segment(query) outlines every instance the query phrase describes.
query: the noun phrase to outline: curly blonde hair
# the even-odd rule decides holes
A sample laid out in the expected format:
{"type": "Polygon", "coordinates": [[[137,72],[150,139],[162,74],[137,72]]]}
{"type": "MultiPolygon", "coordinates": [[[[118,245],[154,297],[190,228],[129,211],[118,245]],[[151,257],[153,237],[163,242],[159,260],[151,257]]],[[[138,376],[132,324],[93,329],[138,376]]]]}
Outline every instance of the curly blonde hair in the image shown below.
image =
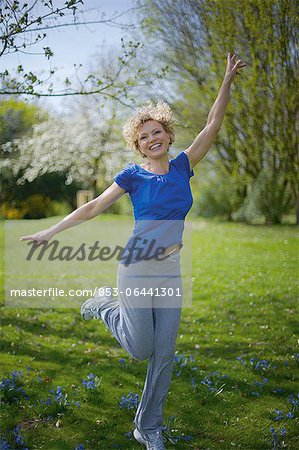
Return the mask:
{"type": "MultiPolygon", "coordinates": [[[[155,120],[161,124],[166,132],[168,132],[170,136],[170,145],[175,142],[175,133],[174,128],[175,122],[172,111],[170,107],[167,103],[162,100],[158,100],[155,107],[152,102],[148,101],[147,100],[146,104],[138,108],[134,116],[127,121],[123,127],[123,135],[129,147],[130,148],[140,153],[141,153],[139,148],[138,141],[139,130],[141,125],[150,120],[155,120]]],[[[143,157],[147,157],[146,156],[142,154],[143,157]]]]}

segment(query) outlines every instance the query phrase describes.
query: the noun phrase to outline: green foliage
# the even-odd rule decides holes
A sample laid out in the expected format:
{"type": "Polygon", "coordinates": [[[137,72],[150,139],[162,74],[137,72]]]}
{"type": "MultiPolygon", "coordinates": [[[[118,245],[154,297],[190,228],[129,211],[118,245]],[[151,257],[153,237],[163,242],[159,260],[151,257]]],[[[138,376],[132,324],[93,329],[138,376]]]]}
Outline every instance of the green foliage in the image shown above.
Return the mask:
{"type": "Polygon", "coordinates": [[[1,100],[0,103],[0,145],[4,144],[7,142],[20,138],[31,129],[34,124],[46,119],[47,113],[41,110],[38,106],[24,102],[24,101],[19,100],[13,99],[1,100]]]}
{"type": "MultiPolygon", "coordinates": [[[[264,196],[258,207],[273,221],[280,220],[281,212],[273,213],[273,195],[281,199],[282,211],[287,210],[291,201],[293,207],[299,207],[298,173],[299,169],[297,109],[298,99],[298,51],[297,44],[299,37],[297,6],[296,0],[249,0],[241,2],[237,0],[207,2],[203,0],[183,0],[179,2],[170,2],[166,0],[144,0],[140,13],[145,37],[152,41],[147,54],[154,53],[156,59],[159,51],[159,61],[173,68],[175,76],[166,80],[164,92],[173,92],[171,100],[181,126],[178,141],[188,146],[205,125],[209,110],[215,101],[225,70],[226,54],[230,51],[247,63],[246,69],[235,79],[231,88],[231,100],[217,140],[206,157],[213,166],[220,163],[232,179],[229,183],[241,182],[237,189],[243,203],[252,183],[259,178],[265,178],[263,168],[268,167],[274,178],[280,177],[280,186],[287,185],[279,193],[264,196]]],[[[213,210],[222,209],[219,198],[212,207],[213,210]]],[[[235,214],[241,205],[236,202],[236,207],[235,214]]],[[[269,182],[264,189],[269,191],[269,182]]],[[[223,207],[227,212],[231,208],[223,207]]]]}
{"type": "MultiPolygon", "coordinates": [[[[81,188],[79,183],[74,182],[70,185],[65,185],[65,175],[62,173],[49,173],[41,176],[31,182],[26,181],[23,185],[19,185],[14,181],[19,177],[12,175],[4,180],[4,188],[2,192],[2,199],[0,211],[2,218],[6,219],[37,218],[48,217],[59,214],[63,211],[67,213],[76,208],[76,191],[81,188]],[[64,202],[64,206],[56,204],[58,202],[64,202]]],[[[4,174],[7,175],[7,170],[4,174]]]]}
{"type": "MultiPolygon", "coordinates": [[[[22,186],[16,182],[22,176],[22,170],[17,173],[10,167],[3,167],[0,171],[1,209],[0,213],[2,218],[9,219],[32,218],[39,218],[54,215],[56,210],[51,205],[51,201],[54,200],[67,202],[72,209],[76,207],[76,191],[80,188],[80,184],[74,182],[69,186],[65,185],[65,174],[60,172],[45,174],[30,182],[26,181],[22,186]]],[[[14,99],[9,99],[0,101],[0,144],[4,144],[16,140],[20,140],[30,135],[33,125],[40,123],[48,119],[48,113],[33,104],[29,104],[23,101],[14,99]]],[[[12,153],[1,150],[1,159],[11,159],[12,153]]],[[[17,152],[13,157],[18,158],[17,152]]]]}
{"type": "Polygon", "coordinates": [[[51,200],[49,197],[42,196],[41,194],[35,194],[28,197],[24,200],[20,202],[15,204],[13,208],[13,215],[16,209],[19,213],[18,217],[12,217],[11,205],[4,202],[1,205],[1,214],[3,218],[8,219],[14,218],[17,219],[38,219],[46,217],[46,212],[49,207],[51,200]]]}
{"type": "Polygon", "coordinates": [[[250,183],[250,179],[245,174],[241,179],[236,165],[232,176],[229,176],[220,166],[215,170],[208,170],[206,164],[202,169],[198,171],[198,191],[195,197],[194,212],[198,215],[205,217],[221,216],[225,220],[239,221],[249,223],[254,223],[264,217],[265,223],[272,224],[282,223],[283,217],[291,212],[291,196],[284,192],[287,188],[284,177],[273,174],[268,170],[263,170],[255,180],[250,183]]]}
{"type": "MultiPolygon", "coordinates": [[[[47,113],[35,105],[31,105],[23,101],[15,99],[9,99],[0,101],[0,159],[10,159],[10,154],[4,153],[1,147],[5,143],[10,142],[16,139],[20,139],[31,130],[33,125],[46,119],[47,113]]],[[[30,193],[26,193],[16,184],[17,177],[9,168],[1,168],[0,173],[1,206],[0,213],[2,218],[16,219],[25,217],[28,209],[25,204],[18,204],[21,196],[23,201],[25,194],[27,197],[30,193]]],[[[35,213],[34,218],[45,216],[35,213]]]]}
{"type": "MultiPolygon", "coordinates": [[[[64,174],[57,173],[53,174],[45,174],[37,179],[30,183],[28,181],[21,185],[16,182],[22,173],[15,173],[9,168],[5,167],[0,170],[1,209],[0,214],[2,218],[7,219],[34,218],[41,218],[51,214],[51,199],[67,201],[72,207],[75,207],[76,197],[76,191],[79,187],[78,183],[74,183],[70,186],[66,186],[64,182],[64,174]]],[[[21,139],[26,135],[30,134],[33,125],[41,122],[47,119],[48,113],[36,106],[16,99],[10,99],[0,101],[0,145],[16,139],[21,139]]],[[[12,154],[1,151],[1,158],[10,158],[12,154]]]]}
{"type": "Polygon", "coordinates": [[[72,212],[73,208],[66,201],[52,200],[49,206],[46,211],[46,217],[59,216],[65,216],[72,212]]]}
{"type": "Polygon", "coordinates": [[[198,172],[196,175],[198,182],[197,192],[194,196],[195,200],[194,209],[196,214],[205,217],[221,216],[224,220],[233,220],[234,215],[232,214],[242,205],[244,195],[243,190],[246,189],[247,178],[243,173],[243,179],[241,179],[237,169],[237,165],[235,165],[235,169],[232,175],[230,177],[220,164],[215,164],[212,169],[205,161],[198,168],[198,172]]]}
{"type": "Polygon", "coordinates": [[[241,208],[232,215],[235,220],[245,220],[246,222],[250,222],[260,215],[265,216],[266,223],[271,224],[278,224],[282,222],[283,216],[290,212],[291,207],[290,196],[285,195],[287,186],[283,174],[272,173],[268,170],[262,170],[252,184],[248,190],[248,193],[241,208]]]}
{"type": "Polygon", "coordinates": [[[231,178],[227,176],[225,177],[217,177],[206,177],[205,182],[200,185],[201,187],[198,198],[195,202],[194,209],[197,214],[204,217],[222,216],[229,220],[233,211],[234,211],[235,203],[238,202],[238,199],[235,187],[231,178]]]}

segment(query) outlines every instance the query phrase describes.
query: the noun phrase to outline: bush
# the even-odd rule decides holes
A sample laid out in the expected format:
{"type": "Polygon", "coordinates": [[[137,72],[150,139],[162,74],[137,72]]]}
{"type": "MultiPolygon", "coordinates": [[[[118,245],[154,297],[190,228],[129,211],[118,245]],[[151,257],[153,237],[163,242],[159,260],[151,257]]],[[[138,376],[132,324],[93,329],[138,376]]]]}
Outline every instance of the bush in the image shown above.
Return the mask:
{"type": "Polygon", "coordinates": [[[52,200],[49,197],[38,194],[30,195],[27,199],[21,201],[7,202],[2,202],[0,209],[1,217],[4,219],[38,219],[46,217],[47,210],[52,200]]]}
{"type": "Polygon", "coordinates": [[[289,192],[285,185],[286,181],[285,174],[274,173],[267,169],[263,169],[254,182],[248,187],[247,194],[242,206],[233,214],[233,220],[244,220],[247,222],[252,222],[259,216],[264,216],[266,220],[266,223],[277,224],[282,223],[283,215],[288,214],[291,209],[291,197],[289,192]]]}
{"type": "Polygon", "coordinates": [[[1,204],[0,209],[0,213],[1,219],[5,219],[12,220],[22,219],[23,217],[26,212],[26,210],[21,209],[14,206],[13,206],[7,202],[5,202],[1,204]]]}
{"type": "Polygon", "coordinates": [[[203,180],[199,182],[199,190],[197,198],[195,202],[195,210],[197,214],[204,217],[222,216],[231,221],[233,212],[241,206],[243,200],[240,194],[240,181],[237,172],[232,176],[226,174],[220,169],[213,172],[205,171],[203,180]]]}
{"type": "Polygon", "coordinates": [[[67,202],[63,202],[52,200],[46,212],[46,217],[61,216],[63,216],[68,214],[73,211],[72,210],[72,208],[70,206],[67,202]]]}

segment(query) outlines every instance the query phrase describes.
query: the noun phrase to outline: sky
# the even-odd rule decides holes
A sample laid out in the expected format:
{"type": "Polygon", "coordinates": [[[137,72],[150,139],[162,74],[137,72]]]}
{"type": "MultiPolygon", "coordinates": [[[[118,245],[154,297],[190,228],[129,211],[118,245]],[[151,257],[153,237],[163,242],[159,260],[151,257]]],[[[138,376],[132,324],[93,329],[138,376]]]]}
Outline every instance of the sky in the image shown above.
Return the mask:
{"type": "MultiPolygon", "coordinates": [[[[101,23],[100,24],[82,25],[46,30],[47,38],[38,46],[32,46],[25,51],[36,53],[43,53],[42,47],[49,46],[54,53],[54,56],[48,60],[44,55],[33,54],[24,54],[19,52],[6,55],[2,59],[2,67],[12,70],[21,64],[25,69],[34,71],[34,73],[43,71],[47,74],[51,68],[57,68],[55,78],[59,80],[64,80],[67,76],[71,77],[74,73],[74,64],[81,64],[85,67],[89,67],[93,55],[100,52],[102,48],[109,48],[112,46],[121,49],[121,37],[129,37],[128,33],[123,29],[119,27],[101,23]]],[[[134,24],[134,15],[132,11],[127,11],[137,4],[134,0],[84,0],[84,6],[82,6],[85,21],[90,21],[99,20],[103,11],[107,19],[118,13],[128,12],[115,20],[119,24],[134,24]]],[[[64,97],[41,100],[41,104],[49,105],[50,109],[59,111],[63,110],[64,97]]],[[[63,6],[66,0],[54,0],[55,6],[63,6]]],[[[71,16],[63,20],[68,22],[72,20],[71,16]]],[[[82,21],[82,15],[78,15],[78,21],[82,21]]]]}

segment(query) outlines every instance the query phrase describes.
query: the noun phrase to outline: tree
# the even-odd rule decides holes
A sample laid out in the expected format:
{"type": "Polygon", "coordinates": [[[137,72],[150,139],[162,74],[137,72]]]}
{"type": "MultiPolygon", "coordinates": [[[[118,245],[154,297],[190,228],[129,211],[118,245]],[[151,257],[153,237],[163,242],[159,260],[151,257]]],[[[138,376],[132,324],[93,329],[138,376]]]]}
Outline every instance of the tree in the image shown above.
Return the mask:
{"type": "MultiPolygon", "coordinates": [[[[26,53],[32,47],[42,44],[47,35],[46,31],[53,28],[84,25],[91,22],[77,20],[83,4],[83,0],[68,0],[63,3],[52,0],[36,0],[30,3],[14,0],[10,1],[6,0],[0,3],[0,27],[1,39],[0,58],[5,59],[6,54],[18,52],[26,53]],[[68,20],[71,14],[73,20],[68,20]]],[[[80,87],[68,77],[64,80],[64,88],[60,91],[55,91],[52,82],[46,91],[44,88],[45,82],[49,82],[54,74],[54,70],[50,71],[48,79],[41,79],[39,75],[31,71],[26,72],[21,64],[17,66],[15,74],[10,73],[7,69],[0,72],[0,79],[1,83],[0,94],[7,95],[28,95],[40,97],[49,96],[83,95],[98,94],[108,97],[116,98],[121,101],[127,96],[127,85],[134,83],[136,79],[129,74],[124,82],[119,83],[120,76],[134,58],[140,43],[131,41],[126,43],[122,39],[122,51],[118,61],[118,69],[115,73],[113,78],[96,76],[93,72],[87,74],[80,82],[80,87]]],[[[91,23],[105,23],[126,28],[125,24],[118,24],[117,20],[126,12],[115,14],[108,19],[103,12],[101,19],[93,21],[91,23]]],[[[53,50],[46,45],[43,49],[44,56],[49,59],[54,55],[53,50]]],[[[81,76],[82,66],[75,66],[76,72],[76,79],[81,76]]]]}
{"type": "MultiPolygon", "coordinates": [[[[35,123],[45,120],[47,116],[46,112],[42,110],[37,106],[33,104],[29,105],[23,101],[14,99],[0,101],[0,146],[5,143],[21,137],[29,131],[35,123]]],[[[3,156],[1,152],[1,157],[3,156]]]]}
{"type": "Polygon", "coordinates": [[[233,83],[231,101],[221,131],[212,152],[208,153],[206,160],[213,165],[219,159],[229,176],[235,176],[237,166],[239,182],[236,186],[241,206],[255,182],[263,171],[276,182],[264,184],[277,191],[275,198],[280,198],[279,214],[273,214],[273,204],[269,195],[268,209],[262,202],[267,223],[280,222],[283,214],[296,206],[297,224],[299,224],[299,194],[298,171],[299,167],[298,142],[298,48],[296,44],[298,38],[296,0],[249,0],[241,3],[236,0],[223,1],[185,0],[176,3],[169,0],[139,0],[142,28],[148,42],[145,54],[149,54],[154,41],[155,57],[166,64],[171,72],[164,86],[167,92],[174,92],[167,99],[173,104],[181,123],[185,125],[185,135],[187,145],[204,124],[209,110],[215,99],[223,77],[225,50],[233,51],[247,63],[247,70],[233,83]]]}
{"type": "MultiPolygon", "coordinates": [[[[0,101],[0,165],[2,161],[5,166],[5,159],[9,162],[10,154],[6,153],[2,150],[2,144],[16,139],[20,139],[28,133],[32,128],[34,124],[41,122],[47,118],[47,113],[34,104],[30,105],[22,101],[14,99],[0,101]]],[[[20,193],[16,185],[17,177],[10,168],[0,168],[0,181],[1,203],[5,202],[12,197],[18,197],[20,193]]]]}
{"type": "Polygon", "coordinates": [[[129,155],[120,152],[123,147],[119,134],[119,129],[116,125],[115,105],[111,111],[111,115],[107,118],[107,111],[101,118],[98,114],[97,122],[94,121],[92,115],[78,116],[72,119],[52,118],[47,121],[34,125],[32,132],[29,136],[6,143],[3,147],[4,152],[11,155],[0,163],[1,169],[11,169],[15,175],[20,175],[16,183],[21,185],[27,182],[32,182],[45,174],[65,174],[65,184],[70,185],[74,182],[81,185],[85,189],[91,189],[95,195],[98,188],[103,189],[111,179],[112,174],[129,155]]]}

